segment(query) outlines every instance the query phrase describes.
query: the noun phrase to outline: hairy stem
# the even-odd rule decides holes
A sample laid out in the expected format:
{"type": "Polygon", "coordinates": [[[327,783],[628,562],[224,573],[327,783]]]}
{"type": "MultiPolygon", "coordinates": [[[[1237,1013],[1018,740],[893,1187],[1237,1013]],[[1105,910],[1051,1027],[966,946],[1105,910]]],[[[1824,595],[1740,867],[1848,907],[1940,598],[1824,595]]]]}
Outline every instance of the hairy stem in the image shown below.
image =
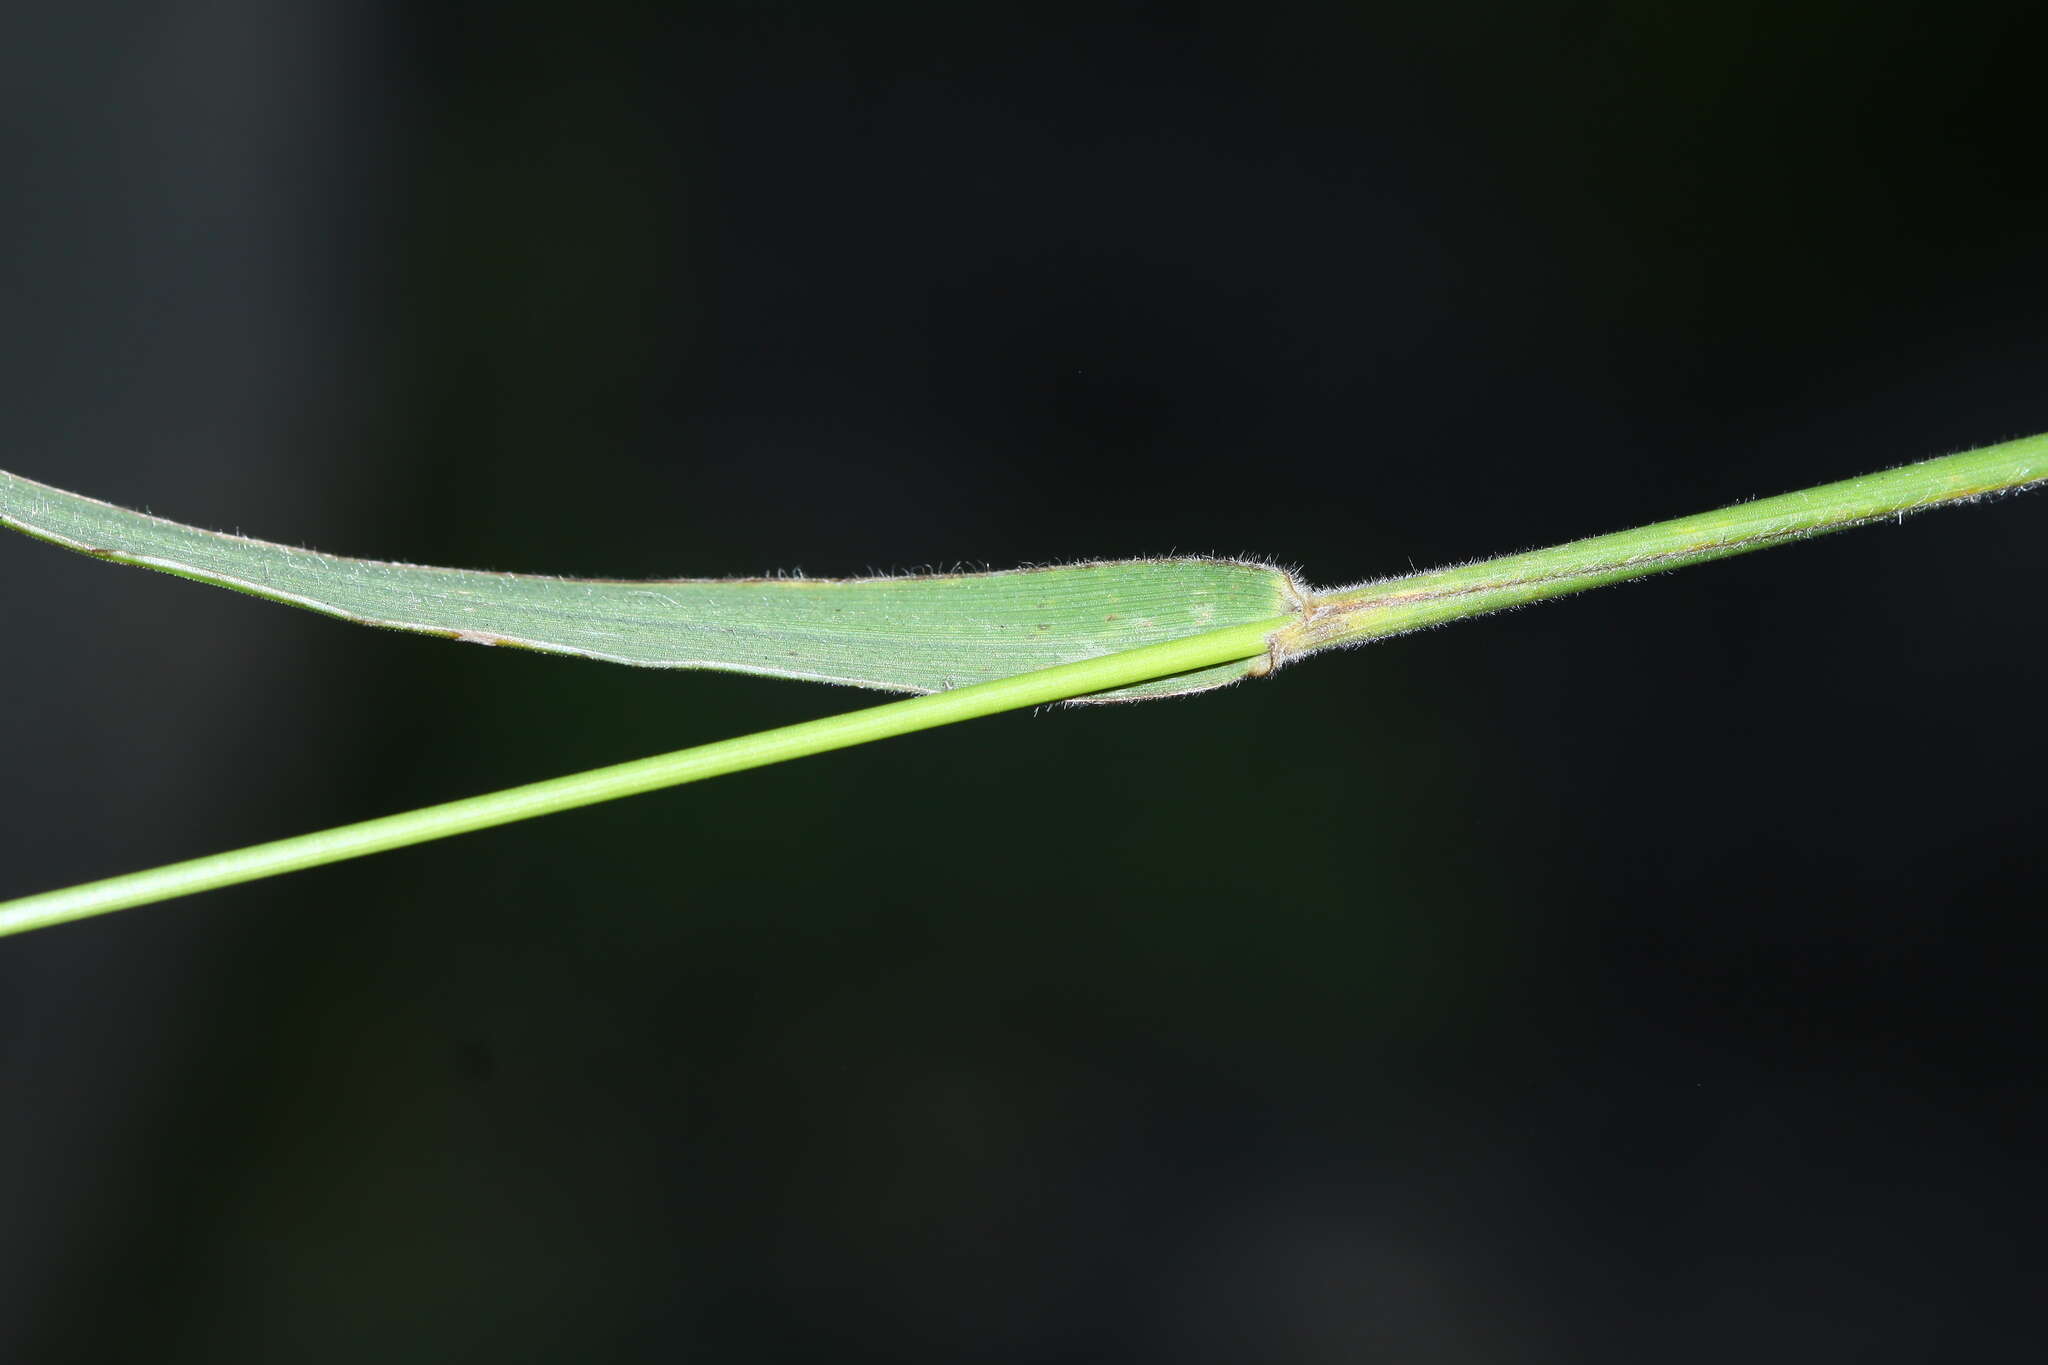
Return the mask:
{"type": "Polygon", "coordinates": [[[2048,482],[2048,435],[2040,435],[1627,531],[1546,549],[1315,594],[1303,619],[1278,633],[1273,653],[1276,664],[1326,648],[1353,645],[1686,566],[2048,482]]]}

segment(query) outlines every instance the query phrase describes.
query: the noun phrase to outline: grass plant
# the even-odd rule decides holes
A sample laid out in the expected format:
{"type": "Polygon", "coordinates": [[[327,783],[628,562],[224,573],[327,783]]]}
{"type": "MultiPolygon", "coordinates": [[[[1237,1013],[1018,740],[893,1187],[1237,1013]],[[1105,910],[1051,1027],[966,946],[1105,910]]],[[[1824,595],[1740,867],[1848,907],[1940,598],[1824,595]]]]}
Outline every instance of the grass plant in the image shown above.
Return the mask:
{"type": "Polygon", "coordinates": [[[1853,527],[2048,483],[2048,435],[2039,435],[1565,545],[1331,590],[1311,589],[1275,565],[1208,559],[1130,560],[989,573],[839,580],[788,578],[620,582],[472,572],[349,559],[185,527],[0,472],[0,524],[82,553],[233,588],[364,624],[655,667],[709,668],[847,683],[921,695],[827,718],[1,902],[0,937],[1020,708],[1058,702],[1132,701],[1202,691],[1269,674],[1304,657],[1853,527]]]}

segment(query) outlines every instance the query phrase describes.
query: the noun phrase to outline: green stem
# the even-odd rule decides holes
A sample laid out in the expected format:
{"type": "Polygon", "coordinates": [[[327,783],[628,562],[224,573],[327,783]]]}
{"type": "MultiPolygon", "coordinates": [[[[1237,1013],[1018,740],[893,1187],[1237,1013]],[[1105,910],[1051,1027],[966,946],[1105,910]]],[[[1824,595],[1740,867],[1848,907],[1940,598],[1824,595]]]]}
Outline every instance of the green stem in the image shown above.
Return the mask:
{"type": "Polygon", "coordinates": [[[0,903],[1,936],[268,877],[940,726],[1265,654],[1270,633],[1288,620],[1278,618],[910,699],[321,831],[0,903]]]}
{"type": "Polygon", "coordinates": [[[1281,662],[1322,649],[1353,645],[1682,567],[2021,488],[2048,480],[2048,434],[2036,436],[1561,546],[1317,594],[1304,618],[1276,635],[1273,658],[1281,662]]]}
{"type": "Polygon", "coordinates": [[[0,936],[342,860],[1009,710],[1095,693],[1210,666],[1267,656],[1273,663],[1680,567],[2048,481],[2048,434],[1568,545],[1314,595],[1301,614],[1176,640],[310,834],[0,903],[0,936]]]}

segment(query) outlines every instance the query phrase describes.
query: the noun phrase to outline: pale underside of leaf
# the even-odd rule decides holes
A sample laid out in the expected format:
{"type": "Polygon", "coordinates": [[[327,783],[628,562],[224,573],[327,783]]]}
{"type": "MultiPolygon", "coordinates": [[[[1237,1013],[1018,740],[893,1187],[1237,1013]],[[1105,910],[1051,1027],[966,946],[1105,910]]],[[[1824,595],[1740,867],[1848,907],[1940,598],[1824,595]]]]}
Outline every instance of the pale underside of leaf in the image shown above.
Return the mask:
{"type": "MultiPolygon", "coordinates": [[[[1266,563],[1206,558],[1145,559],[992,572],[847,579],[766,578],[618,581],[448,569],[341,557],[187,526],[118,507],[0,471],[0,524],[88,555],[187,577],[367,625],[649,667],[715,669],[909,692],[941,691],[1223,628],[1271,622],[1277,630],[1308,598],[1288,573],[1266,563]]],[[[1086,700],[1135,700],[1207,690],[1268,670],[1263,656],[1102,693],[1086,700]]]]}

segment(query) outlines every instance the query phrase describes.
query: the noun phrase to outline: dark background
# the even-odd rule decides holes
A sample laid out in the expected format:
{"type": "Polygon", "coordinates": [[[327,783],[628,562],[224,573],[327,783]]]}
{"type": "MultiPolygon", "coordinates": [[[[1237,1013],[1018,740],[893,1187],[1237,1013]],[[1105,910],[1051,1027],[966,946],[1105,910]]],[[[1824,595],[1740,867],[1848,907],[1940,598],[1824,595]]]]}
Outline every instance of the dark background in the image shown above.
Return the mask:
{"type": "MultiPolygon", "coordinates": [[[[1015,715],[0,942],[0,1357],[12,1360],[1880,1361],[2024,1350],[2041,1322],[2043,641],[2048,503],[2035,496],[1859,532],[1305,664],[1272,681],[1181,702],[1015,715]]],[[[608,576],[814,573],[1198,551],[1266,554],[1338,583],[1607,531],[2048,428],[2041,24],[1957,4],[859,6],[254,3],[30,6],[0,45],[3,462],[19,473],[196,523],[378,558],[608,576]]],[[[372,632],[8,538],[0,542],[6,896],[826,714],[874,699],[795,683],[617,668],[372,632]]]]}

